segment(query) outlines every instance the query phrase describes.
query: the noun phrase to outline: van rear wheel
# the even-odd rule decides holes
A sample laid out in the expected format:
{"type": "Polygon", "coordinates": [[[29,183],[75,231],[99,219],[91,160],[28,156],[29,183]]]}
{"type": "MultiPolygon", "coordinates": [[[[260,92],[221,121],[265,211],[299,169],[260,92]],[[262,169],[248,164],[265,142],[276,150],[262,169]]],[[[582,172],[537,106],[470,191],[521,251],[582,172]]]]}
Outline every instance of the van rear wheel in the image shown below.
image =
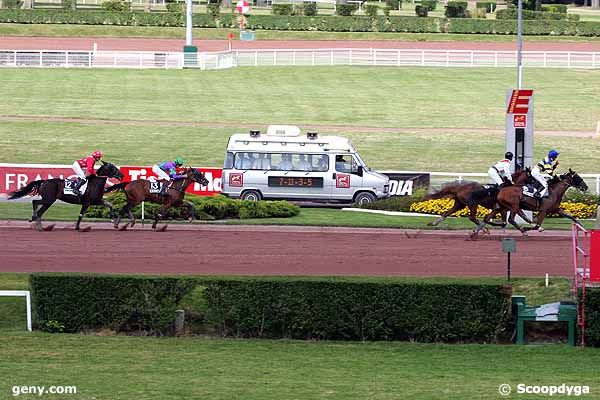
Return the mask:
{"type": "Polygon", "coordinates": [[[355,198],[355,203],[360,205],[365,204],[373,203],[376,199],[375,195],[373,193],[367,192],[362,192],[358,194],[357,194],[355,198]]]}
{"type": "Polygon", "coordinates": [[[241,200],[257,201],[261,200],[261,193],[255,190],[248,190],[243,192],[241,196],[241,200]]]}

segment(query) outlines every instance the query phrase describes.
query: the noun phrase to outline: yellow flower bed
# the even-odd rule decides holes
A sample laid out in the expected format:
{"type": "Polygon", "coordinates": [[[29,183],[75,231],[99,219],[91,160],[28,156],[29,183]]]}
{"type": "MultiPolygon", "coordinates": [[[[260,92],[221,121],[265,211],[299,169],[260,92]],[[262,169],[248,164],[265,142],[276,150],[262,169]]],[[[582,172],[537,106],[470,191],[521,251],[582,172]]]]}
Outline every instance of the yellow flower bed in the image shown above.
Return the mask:
{"type": "MultiPolygon", "coordinates": [[[[445,198],[443,199],[431,200],[413,203],[410,207],[410,211],[418,213],[440,215],[452,208],[454,204],[454,200],[445,198]]],[[[593,218],[596,214],[596,210],[597,206],[580,203],[562,202],[560,207],[578,219],[593,218]]],[[[489,210],[478,205],[477,214],[477,218],[484,218],[489,212],[489,210]]],[[[460,217],[469,215],[469,209],[466,207],[451,215],[460,217]]],[[[556,214],[552,214],[548,216],[559,216],[556,214]]]]}

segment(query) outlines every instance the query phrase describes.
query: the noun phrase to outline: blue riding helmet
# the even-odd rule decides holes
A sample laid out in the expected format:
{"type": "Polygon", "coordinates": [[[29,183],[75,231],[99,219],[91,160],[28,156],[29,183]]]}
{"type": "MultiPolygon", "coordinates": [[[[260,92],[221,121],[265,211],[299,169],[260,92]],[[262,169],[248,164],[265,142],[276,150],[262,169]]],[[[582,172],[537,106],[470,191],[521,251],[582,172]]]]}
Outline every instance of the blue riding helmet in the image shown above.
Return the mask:
{"type": "Polygon", "coordinates": [[[550,150],[548,154],[548,158],[552,160],[554,160],[560,153],[558,151],[554,150],[550,150]]]}

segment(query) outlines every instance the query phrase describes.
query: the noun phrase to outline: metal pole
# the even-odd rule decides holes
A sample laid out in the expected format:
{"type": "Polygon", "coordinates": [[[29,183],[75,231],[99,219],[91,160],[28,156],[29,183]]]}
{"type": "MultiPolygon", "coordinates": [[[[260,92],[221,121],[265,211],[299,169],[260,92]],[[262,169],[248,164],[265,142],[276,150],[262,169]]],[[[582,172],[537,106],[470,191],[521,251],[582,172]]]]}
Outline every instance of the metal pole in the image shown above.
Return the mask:
{"type": "Polygon", "coordinates": [[[522,44],[523,46],[522,39],[522,0],[518,0],[518,6],[517,33],[518,37],[517,38],[517,89],[521,90],[522,84],[522,44]]]}
{"type": "Polygon", "coordinates": [[[510,283],[511,273],[511,253],[509,252],[507,253],[508,257],[507,272],[507,281],[509,281],[510,283]]]}
{"type": "Polygon", "coordinates": [[[186,16],[186,46],[192,46],[192,0],[187,0],[186,3],[187,3],[186,16]]]}

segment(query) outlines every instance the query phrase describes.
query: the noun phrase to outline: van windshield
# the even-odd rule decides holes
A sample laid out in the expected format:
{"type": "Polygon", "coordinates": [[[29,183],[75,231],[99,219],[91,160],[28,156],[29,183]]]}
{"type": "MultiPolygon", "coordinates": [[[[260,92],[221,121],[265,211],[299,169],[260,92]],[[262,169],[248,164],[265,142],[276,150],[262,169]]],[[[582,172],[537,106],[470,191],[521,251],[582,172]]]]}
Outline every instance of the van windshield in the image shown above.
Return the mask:
{"type": "Polygon", "coordinates": [[[359,153],[356,153],[354,154],[359,164],[363,166],[363,170],[364,169],[367,171],[371,170],[370,169],[368,166],[360,156],[359,153]]]}

